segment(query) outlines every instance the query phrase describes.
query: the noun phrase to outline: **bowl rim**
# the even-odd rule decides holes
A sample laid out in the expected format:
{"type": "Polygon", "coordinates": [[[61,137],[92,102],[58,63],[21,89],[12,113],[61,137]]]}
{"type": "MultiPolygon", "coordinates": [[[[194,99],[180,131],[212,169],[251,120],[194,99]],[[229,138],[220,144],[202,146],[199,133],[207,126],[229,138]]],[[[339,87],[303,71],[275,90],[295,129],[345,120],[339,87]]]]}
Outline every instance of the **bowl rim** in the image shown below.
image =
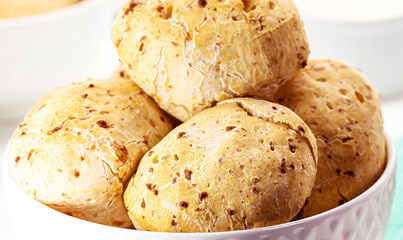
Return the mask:
{"type": "Polygon", "coordinates": [[[101,3],[105,2],[109,2],[109,0],[83,0],[68,6],[53,10],[36,14],[18,17],[6,18],[0,19],[0,29],[12,28],[14,27],[29,26],[44,23],[42,22],[55,21],[67,17],[73,16],[78,13],[85,11],[99,5],[101,3]]]}
{"type": "Polygon", "coordinates": [[[271,226],[252,229],[219,232],[199,233],[201,232],[189,233],[165,232],[146,231],[142,230],[128,229],[110,226],[92,222],[66,215],[45,205],[25,194],[18,186],[11,176],[9,168],[9,156],[10,140],[7,142],[3,157],[3,177],[8,179],[3,183],[11,182],[17,189],[20,192],[30,201],[36,206],[41,207],[45,211],[49,211],[60,216],[65,216],[66,220],[80,222],[87,225],[89,227],[102,228],[106,231],[118,231],[127,234],[132,234],[138,232],[149,235],[151,237],[156,237],[171,236],[175,235],[183,237],[229,237],[233,234],[245,234],[258,233],[296,226],[311,222],[316,222],[331,216],[342,214],[345,210],[357,205],[361,202],[367,200],[383,185],[384,185],[393,174],[396,169],[397,160],[396,157],[396,147],[394,142],[390,135],[385,131],[387,154],[387,161],[386,166],[382,174],[374,184],[364,192],[355,198],[342,205],[316,215],[307,218],[271,226]]]}

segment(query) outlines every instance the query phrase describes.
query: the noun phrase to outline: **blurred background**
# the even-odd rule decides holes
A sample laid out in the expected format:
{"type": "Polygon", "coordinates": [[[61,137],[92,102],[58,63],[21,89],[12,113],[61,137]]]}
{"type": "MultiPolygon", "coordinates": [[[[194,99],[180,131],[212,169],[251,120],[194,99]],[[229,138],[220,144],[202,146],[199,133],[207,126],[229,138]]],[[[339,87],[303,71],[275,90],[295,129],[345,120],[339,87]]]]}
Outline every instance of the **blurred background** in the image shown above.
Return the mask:
{"type": "MultiPolygon", "coordinates": [[[[1,160],[6,143],[30,106],[45,93],[58,86],[84,80],[89,77],[98,78],[108,77],[119,62],[109,35],[112,21],[126,0],[0,0],[0,152],[1,160]]],[[[310,58],[330,58],[345,61],[359,68],[370,80],[382,95],[382,103],[385,128],[395,141],[398,151],[398,162],[403,164],[403,9],[403,0],[294,0],[304,22],[311,50],[310,58]]],[[[395,198],[390,221],[385,239],[403,239],[403,218],[400,214],[403,210],[403,174],[399,166],[395,198]]],[[[0,239],[13,239],[13,232],[8,220],[7,210],[5,206],[2,179],[0,175],[0,239]]]]}

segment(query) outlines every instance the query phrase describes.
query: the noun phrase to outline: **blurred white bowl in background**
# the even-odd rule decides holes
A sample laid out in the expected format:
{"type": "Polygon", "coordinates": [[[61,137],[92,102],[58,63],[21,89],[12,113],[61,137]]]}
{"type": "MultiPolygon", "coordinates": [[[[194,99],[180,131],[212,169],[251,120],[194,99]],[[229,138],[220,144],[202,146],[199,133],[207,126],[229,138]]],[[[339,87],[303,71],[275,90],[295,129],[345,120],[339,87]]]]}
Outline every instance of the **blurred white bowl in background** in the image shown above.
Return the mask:
{"type": "Polygon", "coordinates": [[[210,233],[168,233],[141,231],[111,227],[89,222],[60,213],[38,202],[22,192],[12,178],[8,170],[8,153],[6,149],[3,161],[3,173],[7,203],[11,221],[17,239],[22,240],[39,238],[43,240],[68,240],[72,239],[81,240],[95,239],[116,240],[183,240],[187,239],[198,240],[250,240],[255,239],[268,240],[272,239],[293,240],[318,240],[322,239],[331,240],[347,239],[351,240],[368,239],[381,240],[386,230],[394,194],[396,177],[396,153],[393,141],[388,136],[388,159],[386,168],[382,175],[375,184],[362,194],[354,199],[340,206],[315,216],[300,220],[268,227],[228,232],[210,233]]]}
{"type": "Polygon", "coordinates": [[[311,53],[310,58],[329,58],[343,60],[359,68],[370,80],[384,97],[389,97],[403,93],[403,1],[399,0],[320,0],[293,0],[298,8],[305,25],[306,30],[310,44],[311,53]]]}
{"type": "Polygon", "coordinates": [[[25,17],[5,19],[0,20],[0,120],[22,118],[31,105],[41,96],[55,87],[69,83],[85,80],[98,64],[100,59],[100,44],[108,36],[112,15],[110,3],[114,0],[85,0],[76,4],[50,12],[25,17]]]}

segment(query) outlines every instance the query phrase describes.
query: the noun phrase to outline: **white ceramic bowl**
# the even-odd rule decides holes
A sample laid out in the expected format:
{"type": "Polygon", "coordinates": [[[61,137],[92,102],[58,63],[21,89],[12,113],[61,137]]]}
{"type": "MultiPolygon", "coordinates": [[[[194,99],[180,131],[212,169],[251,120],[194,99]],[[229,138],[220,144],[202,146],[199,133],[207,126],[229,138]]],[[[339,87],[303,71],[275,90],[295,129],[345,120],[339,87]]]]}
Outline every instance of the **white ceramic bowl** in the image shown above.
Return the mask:
{"type": "Polygon", "coordinates": [[[100,45],[109,35],[110,24],[112,20],[112,2],[118,0],[86,0],[73,5],[53,11],[25,17],[5,19],[0,19],[0,120],[22,118],[31,105],[41,96],[57,86],[72,82],[85,80],[97,65],[100,58],[100,45]]]}
{"type": "Polygon", "coordinates": [[[23,193],[13,180],[8,171],[8,154],[6,150],[3,163],[6,197],[12,225],[18,239],[43,239],[47,240],[62,239],[71,239],[82,240],[94,239],[117,240],[151,240],[155,239],[174,240],[192,239],[197,240],[207,239],[212,240],[238,240],[245,239],[250,240],[259,239],[264,240],[279,239],[283,240],[306,239],[310,240],[317,239],[382,239],[387,226],[395,188],[396,162],[395,147],[392,140],[388,137],[388,162],[384,172],[377,182],[363,194],[341,206],[312,217],[288,223],[262,228],[229,232],[211,233],[162,233],[116,228],[93,223],[71,217],[56,211],[36,201],[23,193]]]}
{"type": "Polygon", "coordinates": [[[403,73],[401,65],[403,61],[403,1],[399,0],[386,0],[382,1],[374,0],[294,0],[297,6],[304,22],[311,50],[310,58],[326,58],[343,60],[357,67],[365,73],[381,94],[385,97],[390,97],[403,94],[403,73]]]}

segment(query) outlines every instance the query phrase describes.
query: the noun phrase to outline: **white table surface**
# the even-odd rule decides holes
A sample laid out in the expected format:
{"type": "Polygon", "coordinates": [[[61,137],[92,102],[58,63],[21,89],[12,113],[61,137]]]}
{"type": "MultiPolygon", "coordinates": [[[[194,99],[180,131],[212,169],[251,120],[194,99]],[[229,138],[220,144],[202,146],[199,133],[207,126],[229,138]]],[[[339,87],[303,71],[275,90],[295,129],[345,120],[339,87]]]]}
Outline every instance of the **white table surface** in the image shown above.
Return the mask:
{"type": "MultiPolygon", "coordinates": [[[[402,94],[393,98],[384,99],[382,104],[385,128],[391,135],[393,139],[403,138],[403,127],[401,127],[403,123],[403,88],[402,90],[402,94]]],[[[111,41],[107,41],[102,51],[104,61],[100,64],[99,69],[96,73],[94,73],[89,77],[101,78],[108,77],[116,66],[119,65],[118,59],[111,41]]],[[[4,190],[1,171],[2,164],[0,164],[0,240],[14,240],[13,231],[10,224],[6,206],[4,200],[4,190]]],[[[19,123],[21,119],[17,119],[17,120],[5,122],[0,121],[0,160],[3,161],[3,154],[5,146],[12,133],[19,123]]]]}

